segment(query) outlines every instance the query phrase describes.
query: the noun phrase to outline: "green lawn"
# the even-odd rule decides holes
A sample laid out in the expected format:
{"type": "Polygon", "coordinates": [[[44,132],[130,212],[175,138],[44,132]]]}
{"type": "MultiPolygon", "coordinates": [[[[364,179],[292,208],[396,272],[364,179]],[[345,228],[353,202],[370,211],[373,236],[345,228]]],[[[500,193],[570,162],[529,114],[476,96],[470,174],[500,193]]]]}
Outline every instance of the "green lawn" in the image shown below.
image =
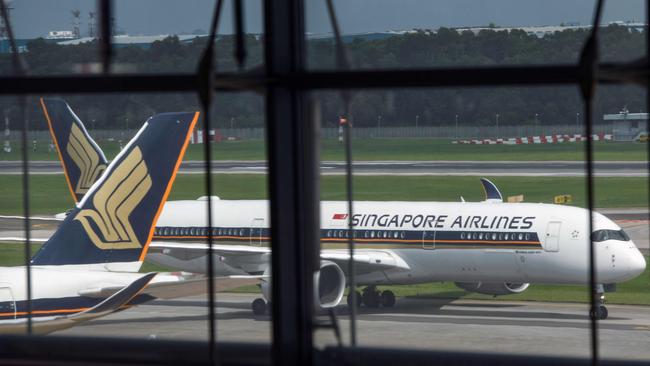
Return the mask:
{"type": "MultiPolygon", "coordinates": [[[[483,199],[483,191],[477,177],[393,176],[359,176],[354,179],[355,200],[451,201],[460,201],[460,195],[468,201],[479,201],[483,199]]],[[[585,182],[583,178],[575,177],[488,177],[499,187],[505,196],[524,194],[525,201],[551,203],[555,195],[564,194],[572,194],[574,201],[572,205],[585,206],[585,182]]],[[[595,179],[596,207],[644,207],[647,202],[647,178],[618,178],[603,177],[595,179]]],[[[62,212],[73,206],[63,175],[30,175],[31,194],[30,198],[32,214],[52,214],[62,212]]],[[[266,175],[214,175],[214,193],[224,199],[266,199],[266,175]]],[[[0,214],[10,215],[22,213],[21,176],[11,175],[0,175],[0,214]]],[[[198,174],[179,174],[170,195],[169,200],[194,199],[204,194],[204,183],[203,176],[198,174]]],[[[344,176],[323,176],[321,183],[321,197],[325,200],[345,200],[344,176]]]]}
{"type": "MultiPolygon", "coordinates": [[[[479,160],[483,161],[494,160],[584,160],[584,143],[578,143],[523,145],[457,145],[446,139],[422,139],[416,138],[408,139],[386,138],[384,139],[361,139],[353,141],[353,160],[446,160],[450,161],[467,160],[479,160]]],[[[266,160],[265,140],[244,140],[242,141],[226,141],[213,145],[213,156],[215,160],[266,160]]],[[[644,143],[624,142],[595,142],[595,160],[610,160],[643,161],[647,160],[647,147],[644,143]]],[[[321,159],[326,160],[344,160],[343,145],[334,140],[322,140],[321,159]]],[[[37,141],[36,151],[32,151],[30,146],[30,160],[59,160],[56,152],[48,151],[48,141],[37,141]]],[[[98,141],[108,159],[112,159],[119,150],[119,143],[115,141],[98,141]]],[[[184,160],[203,160],[202,145],[189,145],[184,160]]],[[[14,151],[10,153],[0,153],[0,160],[20,160],[17,142],[13,142],[14,151]]]]}

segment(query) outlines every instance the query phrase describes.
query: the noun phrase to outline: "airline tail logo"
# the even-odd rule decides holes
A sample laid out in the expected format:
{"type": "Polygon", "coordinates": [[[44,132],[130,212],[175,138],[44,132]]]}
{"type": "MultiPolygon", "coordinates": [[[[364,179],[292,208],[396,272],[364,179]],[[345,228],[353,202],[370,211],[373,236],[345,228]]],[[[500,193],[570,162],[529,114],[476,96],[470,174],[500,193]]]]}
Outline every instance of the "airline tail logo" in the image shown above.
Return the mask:
{"type": "Polygon", "coordinates": [[[143,199],[152,186],[152,180],[139,147],[135,147],[131,153],[115,169],[96,192],[93,198],[94,209],[82,209],[74,219],[80,222],[94,245],[101,249],[131,249],[143,247],[134,231],[129,219],[131,213],[143,199]]]}
{"type": "Polygon", "coordinates": [[[66,149],[68,154],[80,170],[79,178],[75,189],[75,193],[80,194],[85,194],[106,168],[107,166],[100,162],[100,157],[77,125],[73,123],[71,129],[70,135],[66,149]]]}

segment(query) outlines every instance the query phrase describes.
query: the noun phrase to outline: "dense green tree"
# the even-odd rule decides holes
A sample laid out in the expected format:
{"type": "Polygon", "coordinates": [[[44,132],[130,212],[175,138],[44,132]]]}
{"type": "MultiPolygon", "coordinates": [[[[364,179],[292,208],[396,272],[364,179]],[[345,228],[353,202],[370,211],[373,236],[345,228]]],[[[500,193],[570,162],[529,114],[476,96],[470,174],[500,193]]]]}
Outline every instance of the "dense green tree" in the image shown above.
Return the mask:
{"type": "MultiPolygon", "coordinates": [[[[496,113],[502,125],[539,123],[548,124],[572,124],[583,108],[577,87],[540,86],[533,88],[519,88],[513,87],[355,91],[351,113],[355,126],[376,126],[380,115],[383,126],[413,125],[417,115],[420,125],[452,125],[457,115],[460,124],[473,126],[494,125],[496,113]]],[[[353,69],[382,69],[485,66],[496,65],[571,64],[577,61],[589,29],[570,29],[539,37],[521,30],[504,31],[494,27],[476,32],[442,28],[435,31],[421,30],[379,39],[355,37],[347,43],[353,69]]],[[[152,93],[150,94],[64,95],[83,120],[97,128],[135,128],[150,115],[165,111],[196,110],[200,107],[195,93],[152,93]]],[[[133,45],[116,48],[113,67],[116,72],[157,73],[194,73],[207,39],[198,37],[189,42],[181,42],[176,36],[152,43],[148,48],[133,45]]],[[[38,38],[28,44],[29,51],[23,54],[32,75],[60,75],[80,72],[99,62],[99,43],[92,42],[71,46],[63,46],[38,38]]],[[[230,127],[233,118],[235,127],[254,127],[264,125],[264,101],[262,93],[218,93],[215,102],[215,126],[230,127]]],[[[600,54],[603,62],[636,60],[644,55],[645,33],[614,25],[602,29],[600,54]]],[[[625,104],[631,112],[646,111],[645,95],[642,89],[629,86],[602,86],[596,95],[595,116],[618,112],[625,104]]],[[[331,38],[308,41],[308,64],[311,69],[336,69],[335,48],[331,38]]],[[[322,119],[325,125],[335,126],[339,115],[344,114],[344,106],[335,91],[313,93],[321,103],[322,119]]],[[[219,71],[237,71],[233,56],[233,37],[224,35],[217,40],[216,66],[219,71]]],[[[250,70],[263,65],[263,38],[251,35],[246,39],[248,57],[244,68],[250,70]]],[[[36,99],[32,97],[29,110],[30,128],[41,129],[46,127],[36,99]]],[[[0,74],[12,74],[11,55],[3,54],[0,58],[0,74]]],[[[1,98],[0,108],[13,117],[16,111],[13,98],[1,98]]]]}

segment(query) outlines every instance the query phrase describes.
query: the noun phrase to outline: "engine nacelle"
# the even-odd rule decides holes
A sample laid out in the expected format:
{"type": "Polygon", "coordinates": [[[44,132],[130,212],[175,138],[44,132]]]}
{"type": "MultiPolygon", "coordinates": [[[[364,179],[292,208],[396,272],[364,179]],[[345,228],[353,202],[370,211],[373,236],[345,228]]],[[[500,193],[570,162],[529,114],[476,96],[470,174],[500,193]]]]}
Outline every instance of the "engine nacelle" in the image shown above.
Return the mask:
{"type": "Polygon", "coordinates": [[[520,293],[524,291],[529,287],[529,283],[495,283],[473,282],[455,282],[456,286],[466,291],[484,294],[497,296],[502,295],[515,294],[520,293]]]}
{"type": "MultiPolygon", "coordinates": [[[[336,263],[328,261],[321,261],[320,269],[314,274],[314,303],[321,308],[329,308],[337,306],[340,302],[343,296],[346,284],[344,272],[336,263]]],[[[271,285],[270,281],[263,281],[261,285],[262,294],[267,301],[271,301],[271,285]]],[[[270,277],[270,271],[268,268],[263,275],[270,277]]]]}

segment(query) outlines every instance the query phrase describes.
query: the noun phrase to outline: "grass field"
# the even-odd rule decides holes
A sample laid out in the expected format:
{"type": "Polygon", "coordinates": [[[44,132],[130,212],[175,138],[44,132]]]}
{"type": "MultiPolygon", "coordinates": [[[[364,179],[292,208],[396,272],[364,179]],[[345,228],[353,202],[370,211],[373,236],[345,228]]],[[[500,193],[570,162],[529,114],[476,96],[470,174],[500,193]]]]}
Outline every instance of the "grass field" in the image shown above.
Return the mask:
{"type": "MultiPolygon", "coordinates": [[[[354,179],[355,200],[451,201],[459,201],[461,195],[468,201],[479,201],[483,199],[483,191],[477,177],[389,176],[359,176],[354,179]]],[[[499,187],[505,196],[523,194],[526,202],[540,202],[551,203],[555,195],[568,194],[574,196],[572,205],[585,206],[585,182],[583,178],[574,177],[489,177],[499,187]]],[[[595,178],[596,207],[644,207],[647,202],[647,178],[603,178],[595,178]]],[[[65,211],[72,206],[72,199],[66,186],[64,175],[30,175],[30,184],[32,193],[30,197],[32,214],[52,214],[65,211]]],[[[266,199],[266,175],[214,175],[214,193],[224,199],[266,199]]],[[[11,215],[22,214],[22,201],[21,176],[9,175],[0,175],[0,214],[11,215]]],[[[203,175],[181,175],[176,178],[169,200],[192,199],[204,195],[203,175]]],[[[325,200],[345,200],[344,176],[323,176],[321,183],[321,197],[325,200]]]]}
{"type": "MultiPolygon", "coordinates": [[[[456,161],[463,160],[479,160],[483,161],[498,160],[538,161],[545,160],[584,160],[584,143],[578,143],[523,145],[456,145],[445,139],[408,139],[386,138],[384,139],[362,139],[353,141],[353,160],[417,160],[421,161],[438,160],[456,161]]],[[[265,142],[261,140],[224,141],[214,145],[212,157],[216,160],[266,160],[265,142]]],[[[595,160],[608,160],[643,161],[647,160],[647,145],[642,143],[624,142],[595,142],[595,160]]],[[[344,160],[343,145],[333,140],[322,140],[321,160],[344,160]]],[[[48,151],[49,141],[38,141],[35,152],[30,149],[30,160],[58,160],[56,152],[48,151]]],[[[114,141],[98,141],[108,159],[112,159],[119,150],[119,144],[114,141]]],[[[189,145],[184,160],[203,160],[203,151],[201,145],[189,145]]],[[[17,142],[13,142],[14,150],[10,153],[0,153],[0,160],[19,160],[20,156],[17,142]]]]}
{"type": "MultiPolygon", "coordinates": [[[[589,295],[586,286],[564,285],[531,285],[528,290],[520,294],[497,297],[496,299],[505,300],[568,302],[587,303],[589,295]]],[[[398,297],[441,298],[454,299],[458,298],[473,299],[493,299],[493,296],[470,293],[460,289],[453,284],[454,283],[431,283],[403,286],[380,286],[380,290],[391,289],[398,297]]],[[[606,294],[607,303],[615,304],[627,304],[650,305],[650,269],[646,269],[644,273],[635,279],[619,285],[617,292],[606,294]]],[[[23,244],[7,243],[0,243],[0,266],[15,266],[24,265],[24,248],[23,244]]],[[[141,270],[143,273],[155,271],[168,271],[169,269],[145,262],[141,270]]],[[[259,289],[255,286],[245,286],[233,292],[258,293],[259,289]]],[[[39,244],[32,244],[32,253],[36,252],[40,246],[39,244]]],[[[646,261],[650,260],[647,256],[646,261]]]]}

